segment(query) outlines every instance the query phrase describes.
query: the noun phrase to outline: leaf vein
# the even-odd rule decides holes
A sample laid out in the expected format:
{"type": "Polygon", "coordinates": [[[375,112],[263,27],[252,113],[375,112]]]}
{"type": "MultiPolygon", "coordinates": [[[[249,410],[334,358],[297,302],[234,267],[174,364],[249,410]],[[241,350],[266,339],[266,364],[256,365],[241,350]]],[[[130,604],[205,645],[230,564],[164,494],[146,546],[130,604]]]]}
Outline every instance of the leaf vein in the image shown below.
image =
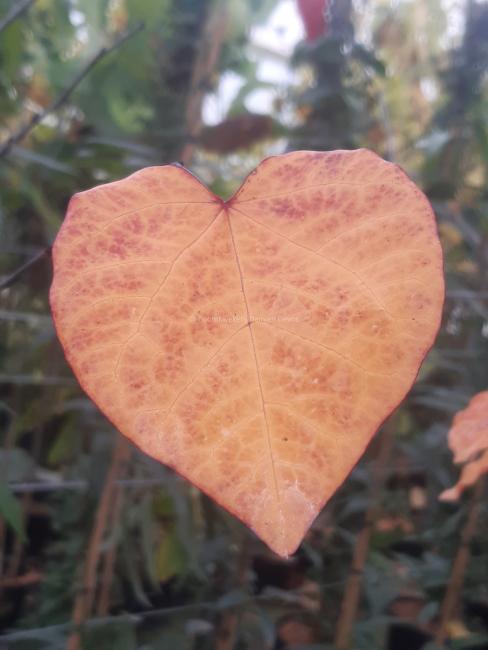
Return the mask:
{"type": "Polygon", "coordinates": [[[114,376],[118,379],[118,371],[121,359],[125,349],[128,344],[138,333],[145,317],[152,305],[155,298],[163,288],[175,265],[184,253],[191,249],[205,234],[216,221],[222,212],[223,207],[204,229],[190,243],[183,247],[179,254],[175,258],[154,292],[151,296],[146,307],[139,318],[137,330],[130,336],[127,339],[123,345],[114,368],[114,376]]]}
{"type": "Polygon", "coordinates": [[[364,287],[370,294],[381,310],[390,315],[394,320],[395,316],[387,310],[379,298],[368,284],[353,270],[319,253],[313,249],[298,243],[275,230],[257,221],[241,210],[234,208],[234,209],[253,222],[272,233],[274,235],[283,239],[291,244],[296,246],[320,258],[333,265],[335,265],[354,276],[360,285],[364,287]]]}
{"type": "Polygon", "coordinates": [[[277,476],[272,448],[270,430],[265,407],[265,403],[258,362],[254,337],[251,325],[250,311],[244,285],[244,279],[230,218],[227,212],[227,218],[233,247],[240,279],[242,292],[245,304],[248,320],[248,324],[253,352],[262,410],[265,424],[268,450],[272,472],[274,486],[275,490],[276,498],[280,513],[280,518],[282,523],[281,530],[282,537],[284,533],[283,518],[283,512],[278,485],[277,476]]]}
{"type": "Polygon", "coordinates": [[[328,183],[315,184],[294,189],[281,193],[248,199],[243,200],[236,197],[239,203],[248,203],[259,200],[268,199],[272,199],[313,189],[323,187],[338,186],[366,187],[378,185],[385,185],[395,187],[395,183],[382,181],[367,183],[343,181],[335,181],[328,183]]]}

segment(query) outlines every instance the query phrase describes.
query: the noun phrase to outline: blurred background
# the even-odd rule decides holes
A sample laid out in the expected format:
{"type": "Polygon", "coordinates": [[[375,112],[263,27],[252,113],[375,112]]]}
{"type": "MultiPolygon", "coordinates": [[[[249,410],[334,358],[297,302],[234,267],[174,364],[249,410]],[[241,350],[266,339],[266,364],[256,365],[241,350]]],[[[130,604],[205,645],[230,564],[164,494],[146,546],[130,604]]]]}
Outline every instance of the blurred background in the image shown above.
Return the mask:
{"type": "MultiPolygon", "coordinates": [[[[461,547],[471,500],[469,492],[456,504],[439,503],[438,494],[458,479],[445,436],[454,413],[488,382],[488,2],[469,0],[0,0],[0,556],[0,649],[33,650],[48,648],[140,650],[287,650],[349,647],[355,650],[432,650],[452,562],[461,547]],[[436,212],[445,255],[447,294],[442,330],[407,400],[378,435],[355,470],[315,522],[297,554],[286,562],[273,555],[250,531],[175,474],[124,443],[80,389],[65,361],[52,326],[48,302],[51,273],[50,248],[72,193],[125,176],[141,167],[181,161],[222,197],[228,197],[264,156],[296,149],[326,150],[367,147],[400,164],[428,195],[436,212]],[[351,607],[344,643],[336,637],[343,598],[351,607]]],[[[478,519],[464,581],[455,590],[456,605],[445,631],[448,648],[488,648],[488,520],[485,506],[478,519]]]]}

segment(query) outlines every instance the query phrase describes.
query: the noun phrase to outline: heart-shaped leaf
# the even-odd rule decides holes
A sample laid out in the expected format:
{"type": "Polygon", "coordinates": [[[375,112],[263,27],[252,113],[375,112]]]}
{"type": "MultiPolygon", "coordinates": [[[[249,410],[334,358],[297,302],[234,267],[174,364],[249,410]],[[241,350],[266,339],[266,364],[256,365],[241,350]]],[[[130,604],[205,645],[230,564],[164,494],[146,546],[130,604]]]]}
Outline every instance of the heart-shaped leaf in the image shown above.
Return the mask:
{"type": "Polygon", "coordinates": [[[465,488],[472,486],[479,478],[483,474],[488,472],[488,391],[483,391],[473,397],[466,408],[459,411],[454,417],[452,426],[448,433],[449,446],[453,453],[455,463],[465,463],[457,484],[440,495],[440,499],[447,501],[457,501],[465,488]]]}
{"type": "Polygon", "coordinates": [[[146,453],[174,468],[252,528],[274,551],[285,556],[293,552],[322,506],[347,476],[377,429],[407,393],[438,330],[443,299],[442,257],[432,210],[425,197],[398,167],[365,150],[324,153],[297,152],[265,159],[228,202],[216,197],[185,169],[173,165],[144,169],[123,180],[75,195],[53,249],[54,269],[51,303],[57,330],[68,360],[84,389],[116,426],[146,453]]]}

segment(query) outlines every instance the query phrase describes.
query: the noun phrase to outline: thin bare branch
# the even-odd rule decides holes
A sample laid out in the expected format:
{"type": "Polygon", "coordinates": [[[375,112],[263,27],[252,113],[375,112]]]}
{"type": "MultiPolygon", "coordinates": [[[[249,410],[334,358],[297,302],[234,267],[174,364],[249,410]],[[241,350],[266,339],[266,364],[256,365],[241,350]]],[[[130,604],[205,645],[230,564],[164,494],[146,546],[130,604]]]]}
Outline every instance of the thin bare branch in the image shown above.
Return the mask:
{"type": "Polygon", "coordinates": [[[470,545],[476,530],[485,486],[486,484],[485,477],[481,477],[477,482],[473,490],[467,519],[462,531],[459,548],[453,563],[447,589],[441,606],[440,619],[435,639],[437,645],[442,646],[445,639],[447,626],[452,617],[459,599],[463,584],[464,578],[470,555],[470,545]]]}
{"type": "Polygon", "coordinates": [[[111,45],[101,47],[79,72],[75,77],[70,84],[56,99],[42,111],[33,115],[29,121],[28,121],[0,145],[0,157],[7,155],[13,146],[24,139],[45,117],[57,111],[67,100],[76,88],[98,62],[107,55],[122,45],[129,39],[144,28],[144,23],[141,23],[115,38],[111,45]]]}
{"type": "MultiPolygon", "coordinates": [[[[120,622],[129,620],[137,624],[142,624],[148,620],[155,620],[181,614],[197,612],[219,612],[237,607],[236,602],[223,603],[220,599],[215,601],[194,603],[138,612],[129,614],[115,615],[104,618],[94,618],[87,620],[85,624],[87,628],[91,628],[109,623],[120,622]]],[[[264,607],[268,606],[275,609],[277,603],[300,608],[302,597],[292,593],[276,591],[275,593],[255,595],[244,597],[238,603],[243,606],[259,603],[264,607]]],[[[32,629],[12,632],[0,635],[0,642],[14,641],[34,637],[36,640],[54,631],[66,630],[71,628],[71,623],[62,623],[32,629]]],[[[325,588],[342,585],[341,581],[323,583],[321,587],[325,588]]]]}
{"type": "MultiPolygon", "coordinates": [[[[117,548],[116,540],[114,540],[110,547],[106,552],[102,560],[102,569],[100,583],[100,592],[96,609],[96,616],[103,617],[109,614],[111,589],[113,578],[117,548]]],[[[108,530],[115,527],[119,518],[122,509],[124,494],[120,484],[116,482],[114,490],[115,492],[113,505],[111,511],[111,515],[107,525],[108,530]]]]}
{"type": "Polygon", "coordinates": [[[5,29],[22,14],[29,9],[36,0],[22,0],[20,1],[14,1],[4,17],[0,22],[0,33],[5,29]]]}
{"type": "Polygon", "coordinates": [[[58,385],[76,385],[76,380],[70,377],[54,376],[19,375],[0,374],[0,384],[25,385],[33,385],[38,386],[49,385],[53,386],[58,385]]]}
{"type": "MultiPolygon", "coordinates": [[[[74,480],[70,481],[56,480],[50,481],[12,482],[8,484],[11,491],[16,494],[20,494],[28,492],[36,493],[51,492],[62,490],[87,491],[89,488],[89,482],[84,480],[74,480]]],[[[143,487],[159,486],[167,483],[167,479],[163,478],[131,478],[129,479],[119,479],[114,482],[117,486],[133,488],[137,489],[143,487]]]]}
{"type": "Polygon", "coordinates": [[[91,612],[95,593],[97,578],[97,568],[99,563],[102,541],[113,502],[115,486],[115,481],[129,456],[131,450],[124,437],[119,434],[114,449],[111,462],[99,503],[84,565],[82,587],[75,599],[72,616],[73,630],[68,640],[67,650],[80,650],[80,638],[79,629],[91,612]]]}
{"type": "Polygon", "coordinates": [[[12,588],[16,589],[20,588],[29,587],[37,584],[42,581],[43,577],[42,573],[38,571],[33,569],[24,574],[11,577],[0,578],[0,589],[8,589],[12,588]]]}
{"type": "Polygon", "coordinates": [[[25,271],[29,269],[47,256],[51,254],[51,247],[47,247],[38,253],[28,260],[0,282],[0,291],[9,287],[16,282],[25,271]]]}
{"type": "Polygon", "coordinates": [[[369,544],[373,527],[378,515],[379,508],[378,503],[385,479],[385,471],[393,446],[393,434],[396,421],[395,417],[384,426],[379,455],[374,467],[369,498],[369,505],[367,510],[363,527],[356,540],[351,567],[344,592],[339,619],[337,623],[335,639],[335,647],[339,650],[347,650],[350,646],[353,627],[356,618],[359,601],[363,573],[369,550],[369,544]]]}

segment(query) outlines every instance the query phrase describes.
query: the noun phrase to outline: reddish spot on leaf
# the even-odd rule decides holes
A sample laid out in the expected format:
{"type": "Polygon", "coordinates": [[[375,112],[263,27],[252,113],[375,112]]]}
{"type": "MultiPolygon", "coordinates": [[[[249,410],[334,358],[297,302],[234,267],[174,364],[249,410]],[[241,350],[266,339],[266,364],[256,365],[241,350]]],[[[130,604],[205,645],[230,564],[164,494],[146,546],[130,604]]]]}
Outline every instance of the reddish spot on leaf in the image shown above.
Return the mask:
{"type": "Polygon", "coordinates": [[[54,277],[50,299],[57,330],[68,360],[84,389],[116,426],[146,453],[174,468],[252,528],[274,551],[284,556],[294,552],[318,512],[350,472],[377,429],[407,393],[438,330],[444,293],[441,253],[433,213],[425,197],[398,167],[365,150],[324,153],[297,152],[265,159],[227,203],[212,194],[184,168],[173,166],[146,168],[121,181],[101,186],[75,196],[54,246],[54,277]]]}
{"type": "Polygon", "coordinates": [[[465,463],[459,480],[456,485],[440,494],[440,499],[446,501],[457,501],[464,489],[473,485],[483,473],[488,472],[488,391],[483,391],[473,397],[466,408],[458,412],[453,419],[453,423],[448,435],[449,439],[449,447],[454,452],[454,463],[465,463]]]}

